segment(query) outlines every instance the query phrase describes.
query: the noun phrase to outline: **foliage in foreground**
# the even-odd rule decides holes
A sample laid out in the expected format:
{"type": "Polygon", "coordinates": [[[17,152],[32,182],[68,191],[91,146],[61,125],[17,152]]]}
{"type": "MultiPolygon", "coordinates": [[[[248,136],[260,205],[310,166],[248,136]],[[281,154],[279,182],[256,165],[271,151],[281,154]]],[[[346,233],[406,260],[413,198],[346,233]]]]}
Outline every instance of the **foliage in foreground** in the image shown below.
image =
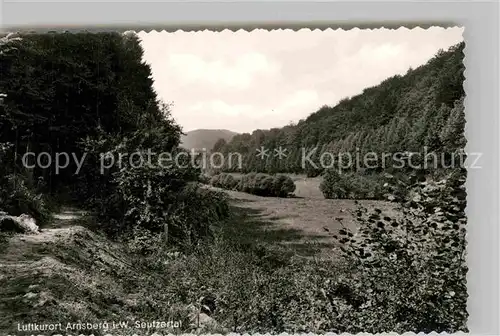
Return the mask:
{"type": "MultiPolygon", "coordinates": [[[[464,241],[463,185],[461,179],[451,178],[443,181],[414,184],[403,218],[387,218],[377,211],[372,214],[360,209],[359,218],[363,228],[357,236],[347,230],[338,232],[344,258],[338,261],[303,257],[289,245],[279,243],[288,240],[284,232],[276,234],[262,228],[266,224],[256,221],[251,211],[241,214],[242,209],[235,211],[235,216],[217,223],[212,241],[202,240],[194,249],[177,252],[163,251],[161,237],[152,234],[144,243],[139,240],[144,231],[128,244],[133,252],[144,252],[143,245],[148,244],[154,248],[147,257],[139,256],[135,259],[127,254],[113,254],[133,266],[129,268],[110,269],[106,274],[111,275],[118,271],[120,282],[136,300],[132,307],[116,292],[107,293],[116,287],[108,284],[93,292],[87,303],[102,302],[101,309],[105,316],[124,314],[131,308],[138,319],[155,320],[168,316],[183,321],[183,332],[226,333],[232,331],[243,333],[321,332],[350,333],[364,332],[449,331],[465,330],[466,309],[465,267],[463,263],[464,241]],[[214,322],[199,329],[195,317],[200,312],[210,315],[214,322]],[[107,302],[118,302],[120,308],[112,313],[107,302]]],[[[58,247],[54,250],[63,258],[75,258],[79,266],[82,253],[70,254],[58,247]]],[[[95,255],[85,249],[90,267],[94,267],[95,255]]],[[[67,247],[80,252],[74,243],[70,242],[67,247]]]]}
{"type": "MultiPolygon", "coordinates": [[[[199,305],[207,297],[212,304],[209,314],[218,322],[203,332],[290,332],[378,333],[383,332],[447,332],[466,331],[466,301],[467,295],[465,279],[465,192],[463,187],[464,175],[455,173],[440,181],[414,182],[401,214],[391,219],[376,209],[372,214],[360,206],[356,214],[361,226],[359,233],[355,234],[347,229],[341,229],[338,234],[341,260],[333,260],[301,257],[287,247],[269,239],[269,231],[260,231],[256,222],[248,222],[248,217],[235,217],[218,227],[213,243],[199,246],[194,253],[182,254],[175,260],[158,258],[154,265],[159,271],[169,275],[165,283],[166,296],[178,305],[199,305]]],[[[285,237],[274,237],[279,240],[285,237]]]]}
{"type": "Polygon", "coordinates": [[[279,174],[274,176],[260,173],[251,173],[240,176],[235,176],[228,173],[220,173],[213,176],[209,181],[210,184],[216,187],[231,190],[236,190],[260,196],[285,197],[294,192],[296,187],[292,179],[288,176],[279,174]]]}
{"type": "Polygon", "coordinates": [[[0,143],[0,211],[4,211],[11,215],[18,216],[22,214],[27,214],[31,216],[40,224],[45,224],[51,217],[52,206],[43,192],[45,186],[41,178],[35,183],[31,174],[27,170],[13,164],[13,158],[15,154],[12,153],[12,145],[7,143],[0,143]]]}
{"type": "MultiPolygon", "coordinates": [[[[153,244],[159,242],[185,247],[195,246],[202,239],[211,236],[210,225],[230,215],[226,196],[222,193],[202,188],[197,182],[199,171],[189,166],[189,157],[180,156],[186,160],[177,166],[138,164],[134,162],[123,162],[119,165],[114,165],[107,170],[104,176],[90,165],[81,178],[81,185],[91,181],[91,176],[97,177],[103,186],[104,193],[90,192],[89,204],[97,213],[105,224],[102,228],[114,236],[123,235],[128,236],[135,250],[149,253],[162,246],[153,244]]],[[[171,135],[168,130],[157,127],[146,131],[141,129],[122,139],[104,135],[96,139],[88,139],[82,143],[93,160],[97,160],[100,152],[115,158],[132,152],[146,157],[146,147],[154,152],[158,152],[167,148],[163,142],[171,135]]],[[[174,148],[170,149],[174,155],[182,149],[174,148]]]]}
{"type": "Polygon", "coordinates": [[[467,297],[465,251],[466,244],[465,235],[466,230],[464,172],[457,171],[438,181],[417,182],[408,186],[410,192],[402,208],[402,215],[398,218],[387,217],[378,210],[370,214],[361,205],[355,214],[362,225],[356,235],[347,229],[340,229],[338,239],[342,245],[341,250],[353,268],[351,277],[345,277],[340,281],[355,299],[351,303],[357,301],[361,303],[360,309],[351,309],[349,314],[353,320],[354,324],[362,322],[362,331],[373,332],[393,331],[401,333],[406,331],[423,332],[448,332],[465,331],[467,318],[466,303],[467,297]]]}

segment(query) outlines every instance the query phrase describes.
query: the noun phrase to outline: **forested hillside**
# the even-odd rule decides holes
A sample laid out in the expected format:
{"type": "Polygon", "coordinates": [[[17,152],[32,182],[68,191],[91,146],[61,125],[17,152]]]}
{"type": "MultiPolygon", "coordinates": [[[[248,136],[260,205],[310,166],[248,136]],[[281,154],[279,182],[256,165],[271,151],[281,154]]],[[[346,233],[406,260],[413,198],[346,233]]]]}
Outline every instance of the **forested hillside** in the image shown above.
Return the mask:
{"type": "MultiPolygon", "coordinates": [[[[452,47],[447,51],[441,51],[426,64],[415,69],[411,69],[403,76],[397,75],[387,79],[375,87],[367,88],[359,95],[344,99],[334,106],[324,106],[310,116],[294,125],[267,130],[256,130],[251,134],[246,133],[237,135],[226,145],[217,149],[223,152],[236,152],[244,154],[243,170],[272,173],[279,172],[307,173],[317,176],[321,171],[310,165],[305,166],[301,165],[302,149],[307,151],[318,148],[311,157],[313,162],[317,162],[322,153],[354,153],[358,150],[361,157],[368,152],[389,153],[400,151],[412,151],[421,152],[425,145],[431,151],[453,151],[464,146],[463,129],[464,125],[463,54],[464,43],[452,47]],[[286,158],[269,155],[265,161],[254,154],[262,145],[272,153],[275,148],[286,148],[286,158]]],[[[226,171],[237,170],[236,167],[225,167],[226,171]]]]}

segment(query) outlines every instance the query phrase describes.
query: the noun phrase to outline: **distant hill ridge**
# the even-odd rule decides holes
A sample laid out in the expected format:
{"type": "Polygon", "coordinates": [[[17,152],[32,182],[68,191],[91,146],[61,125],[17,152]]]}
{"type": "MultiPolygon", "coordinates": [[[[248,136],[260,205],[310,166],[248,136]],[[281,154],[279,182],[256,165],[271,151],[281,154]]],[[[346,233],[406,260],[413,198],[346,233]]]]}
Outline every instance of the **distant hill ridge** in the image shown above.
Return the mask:
{"type": "Polygon", "coordinates": [[[197,129],[188,132],[181,137],[181,146],[187,149],[203,149],[212,150],[214,146],[218,140],[222,139],[226,142],[229,142],[237,133],[229,130],[223,129],[197,129]]]}

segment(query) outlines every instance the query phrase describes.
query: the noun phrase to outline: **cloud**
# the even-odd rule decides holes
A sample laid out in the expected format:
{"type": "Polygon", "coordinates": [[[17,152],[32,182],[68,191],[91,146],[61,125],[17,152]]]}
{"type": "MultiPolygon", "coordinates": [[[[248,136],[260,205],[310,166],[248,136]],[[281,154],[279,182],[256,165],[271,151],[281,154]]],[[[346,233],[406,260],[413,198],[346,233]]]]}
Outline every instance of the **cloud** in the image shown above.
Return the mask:
{"type": "Polygon", "coordinates": [[[298,107],[307,106],[311,103],[316,103],[318,99],[318,95],[316,91],[312,90],[301,90],[296,92],[283,102],[283,106],[284,108],[295,107],[300,106],[298,107]]]}
{"type": "Polygon", "coordinates": [[[218,85],[232,89],[244,89],[248,88],[253,84],[259,74],[270,74],[274,73],[279,69],[276,65],[271,63],[263,54],[254,52],[242,55],[232,62],[223,59],[210,61],[206,60],[199,56],[194,54],[180,53],[175,53],[167,55],[168,59],[169,72],[178,80],[181,85],[186,85],[194,83],[209,85],[218,85]]]}
{"type": "Polygon", "coordinates": [[[221,100],[212,100],[214,101],[203,102],[197,103],[189,108],[189,111],[196,113],[208,115],[216,115],[218,114],[222,116],[236,116],[243,115],[246,113],[252,112],[253,107],[249,105],[230,105],[221,100]]]}
{"type": "Polygon", "coordinates": [[[296,32],[289,30],[224,31],[220,32],[163,32],[139,33],[144,51],[144,60],[151,65],[155,89],[160,99],[175,102],[172,114],[186,131],[199,128],[224,128],[240,132],[250,132],[257,128],[279,127],[306,117],[323,105],[335,105],[340,99],[361,93],[365,88],[376,85],[386,78],[398,74],[405,74],[410,67],[414,68],[425,63],[440,49],[445,49],[463,40],[463,29],[434,27],[427,29],[416,28],[411,30],[404,28],[396,30],[383,29],[371,30],[316,30],[302,29],[296,32]]]}

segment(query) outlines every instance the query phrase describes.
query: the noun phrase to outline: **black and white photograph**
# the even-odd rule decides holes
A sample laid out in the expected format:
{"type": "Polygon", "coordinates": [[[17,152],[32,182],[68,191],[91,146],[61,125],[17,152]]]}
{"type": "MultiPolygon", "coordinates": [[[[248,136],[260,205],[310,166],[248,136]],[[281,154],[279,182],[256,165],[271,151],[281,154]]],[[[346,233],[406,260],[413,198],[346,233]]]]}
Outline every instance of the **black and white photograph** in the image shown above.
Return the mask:
{"type": "Polygon", "coordinates": [[[1,335],[123,335],[301,333],[468,332],[466,173],[481,168],[481,153],[466,153],[464,27],[369,29],[266,29],[242,30],[74,32],[57,31],[44,33],[8,32],[0,37],[0,328],[1,335]]]}

